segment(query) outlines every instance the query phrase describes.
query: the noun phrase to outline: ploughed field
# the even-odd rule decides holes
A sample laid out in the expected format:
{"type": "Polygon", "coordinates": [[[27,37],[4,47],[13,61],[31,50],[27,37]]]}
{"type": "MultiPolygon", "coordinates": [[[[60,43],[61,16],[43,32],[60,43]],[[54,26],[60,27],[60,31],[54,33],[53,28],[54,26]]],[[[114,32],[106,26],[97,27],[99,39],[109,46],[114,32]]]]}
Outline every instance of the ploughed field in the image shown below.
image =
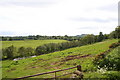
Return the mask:
{"type": "MultiPolygon", "coordinates": [[[[84,72],[84,78],[96,78],[98,77],[103,78],[108,77],[102,74],[104,73],[100,72],[97,72],[95,71],[97,67],[94,66],[92,62],[96,55],[108,50],[110,45],[118,41],[117,39],[113,39],[111,40],[107,40],[105,41],[92,44],[79,47],[71,48],[64,50],[51,53],[42,55],[36,57],[23,59],[21,60],[16,61],[10,60],[6,60],[2,61],[2,74],[3,78],[14,78],[21,77],[29,75],[31,75],[39,73],[51,71],[56,70],[63,69],[76,66],[77,65],[81,65],[84,72]]],[[[54,77],[54,72],[53,74],[49,74],[40,76],[32,77],[33,78],[49,78],[54,77]]],[[[75,71],[77,69],[73,69],[69,70],[60,72],[57,73],[58,76],[62,74],[63,74],[75,71]]],[[[32,45],[32,43],[35,48],[35,46],[34,41],[29,43],[32,45]]],[[[68,76],[64,76],[64,78],[70,78],[70,75],[66,75],[68,76]]],[[[5,42],[2,43],[5,44],[5,42]]],[[[7,43],[6,45],[8,45],[7,43]]]]}

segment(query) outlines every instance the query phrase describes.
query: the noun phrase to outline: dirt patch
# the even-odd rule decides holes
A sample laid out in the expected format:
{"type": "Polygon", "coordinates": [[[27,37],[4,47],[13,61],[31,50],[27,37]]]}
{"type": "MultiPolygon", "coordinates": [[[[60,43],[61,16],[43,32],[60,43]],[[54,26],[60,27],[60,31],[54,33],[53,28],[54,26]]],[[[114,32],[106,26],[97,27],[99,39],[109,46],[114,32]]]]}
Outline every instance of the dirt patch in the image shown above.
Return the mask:
{"type": "Polygon", "coordinates": [[[51,63],[51,65],[55,65],[59,63],[60,62],[55,62],[51,63]]]}
{"type": "Polygon", "coordinates": [[[57,65],[59,66],[65,63],[60,61],[58,62],[54,62],[50,64],[53,65],[57,65]]]}
{"type": "Polygon", "coordinates": [[[60,69],[60,67],[56,66],[58,67],[45,67],[45,69],[60,69]]]}
{"type": "Polygon", "coordinates": [[[56,69],[60,69],[60,67],[49,67],[46,69],[48,69],[52,68],[56,70],[56,69]]]}
{"type": "Polygon", "coordinates": [[[37,59],[40,60],[44,61],[44,59],[37,59]]]}
{"type": "Polygon", "coordinates": [[[11,69],[6,72],[10,72],[16,70],[16,68],[11,68],[11,69]]]}
{"type": "Polygon", "coordinates": [[[55,69],[60,69],[60,67],[52,67],[55,69]]]}
{"type": "Polygon", "coordinates": [[[83,56],[75,55],[65,57],[62,61],[61,59],[62,62],[71,60],[76,59],[85,58],[90,56],[90,54],[86,54],[88,55],[81,55],[83,56]]]}

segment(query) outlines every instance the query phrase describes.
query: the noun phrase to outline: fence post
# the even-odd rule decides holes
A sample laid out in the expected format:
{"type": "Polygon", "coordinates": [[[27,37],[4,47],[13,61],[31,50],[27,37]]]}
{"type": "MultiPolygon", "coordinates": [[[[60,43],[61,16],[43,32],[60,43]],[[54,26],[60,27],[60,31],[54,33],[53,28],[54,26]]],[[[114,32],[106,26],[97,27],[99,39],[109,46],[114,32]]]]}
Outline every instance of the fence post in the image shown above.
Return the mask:
{"type": "Polygon", "coordinates": [[[78,71],[82,71],[81,68],[80,64],[79,66],[78,64],[77,69],[78,71]]]}
{"type": "Polygon", "coordinates": [[[76,72],[77,76],[78,74],[80,78],[80,80],[83,79],[84,74],[83,76],[82,71],[80,64],[79,66],[78,64],[77,69],[79,72],[76,72]]]}
{"type": "Polygon", "coordinates": [[[55,73],[55,80],[56,80],[56,71],[55,73]]]}

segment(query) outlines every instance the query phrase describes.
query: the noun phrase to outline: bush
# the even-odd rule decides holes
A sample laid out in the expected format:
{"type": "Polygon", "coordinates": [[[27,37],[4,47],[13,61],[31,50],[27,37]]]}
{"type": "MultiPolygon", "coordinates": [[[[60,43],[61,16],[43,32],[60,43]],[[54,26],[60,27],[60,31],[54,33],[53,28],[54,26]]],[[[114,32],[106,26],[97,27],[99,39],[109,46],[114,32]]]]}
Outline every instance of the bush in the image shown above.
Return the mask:
{"type": "Polygon", "coordinates": [[[25,56],[26,52],[26,51],[25,47],[21,47],[18,49],[18,53],[20,56],[21,57],[25,56]]]}
{"type": "Polygon", "coordinates": [[[120,39],[119,38],[118,43],[120,43],[120,39]]]}
{"type": "Polygon", "coordinates": [[[47,53],[46,52],[46,48],[47,50],[46,46],[38,46],[35,51],[36,55],[39,55],[47,53]]]}
{"type": "Polygon", "coordinates": [[[26,50],[26,56],[30,56],[34,55],[34,49],[30,47],[27,47],[26,50]]]}
{"type": "Polygon", "coordinates": [[[99,61],[105,57],[105,52],[101,53],[95,56],[95,59],[93,61],[94,64],[99,64],[99,61]]]}
{"type": "Polygon", "coordinates": [[[105,67],[106,68],[109,70],[118,70],[119,72],[120,68],[120,49],[119,51],[120,47],[120,46],[116,48],[111,52],[107,55],[106,56],[106,57],[97,61],[97,65],[101,66],[99,67],[101,68],[105,67]]]}
{"type": "Polygon", "coordinates": [[[119,41],[118,43],[113,43],[108,47],[111,48],[115,48],[120,45],[119,41]]]}
{"type": "Polygon", "coordinates": [[[6,54],[8,59],[13,59],[15,56],[16,50],[16,46],[15,48],[12,44],[12,46],[5,48],[4,52],[2,53],[5,54],[6,54]]]}
{"type": "Polygon", "coordinates": [[[2,49],[2,59],[8,58],[7,57],[6,49],[2,49]]]}
{"type": "Polygon", "coordinates": [[[108,72],[107,73],[106,71],[105,76],[106,74],[109,79],[110,80],[119,80],[120,78],[120,76],[119,71],[110,71],[108,72]]]}

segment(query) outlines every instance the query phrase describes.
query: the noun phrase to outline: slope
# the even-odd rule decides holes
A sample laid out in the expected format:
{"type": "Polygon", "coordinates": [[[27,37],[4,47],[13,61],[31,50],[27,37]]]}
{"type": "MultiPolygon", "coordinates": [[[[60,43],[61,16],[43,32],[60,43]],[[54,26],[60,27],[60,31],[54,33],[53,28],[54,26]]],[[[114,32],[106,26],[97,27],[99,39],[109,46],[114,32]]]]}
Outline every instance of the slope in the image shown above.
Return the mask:
{"type": "MultiPolygon", "coordinates": [[[[82,70],[85,72],[85,77],[89,77],[86,74],[87,73],[90,71],[94,71],[96,68],[92,63],[93,58],[94,60],[95,55],[105,51],[109,49],[109,45],[113,43],[119,41],[116,39],[112,39],[114,40],[108,40],[101,42],[89,45],[87,45],[79,47],[72,48],[61,51],[56,52],[43,55],[42,55],[32,58],[25,59],[17,61],[7,60],[3,61],[3,69],[2,67],[3,73],[3,78],[13,78],[20,77],[24,76],[31,75],[38,73],[46,72],[55,70],[60,69],[62,69],[72,67],[77,65],[81,65],[82,66],[82,70]]],[[[47,74],[49,75],[37,76],[33,78],[42,78],[40,77],[45,78],[52,77],[55,75],[53,74],[47,74]]],[[[56,74],[58,75],[62,74],[67,73],[75,70],[73,68],[72,70],[64,72],[60,72],[56,74]]],[[[69,78],[71,76],[65,76],[69,78]]]]}

